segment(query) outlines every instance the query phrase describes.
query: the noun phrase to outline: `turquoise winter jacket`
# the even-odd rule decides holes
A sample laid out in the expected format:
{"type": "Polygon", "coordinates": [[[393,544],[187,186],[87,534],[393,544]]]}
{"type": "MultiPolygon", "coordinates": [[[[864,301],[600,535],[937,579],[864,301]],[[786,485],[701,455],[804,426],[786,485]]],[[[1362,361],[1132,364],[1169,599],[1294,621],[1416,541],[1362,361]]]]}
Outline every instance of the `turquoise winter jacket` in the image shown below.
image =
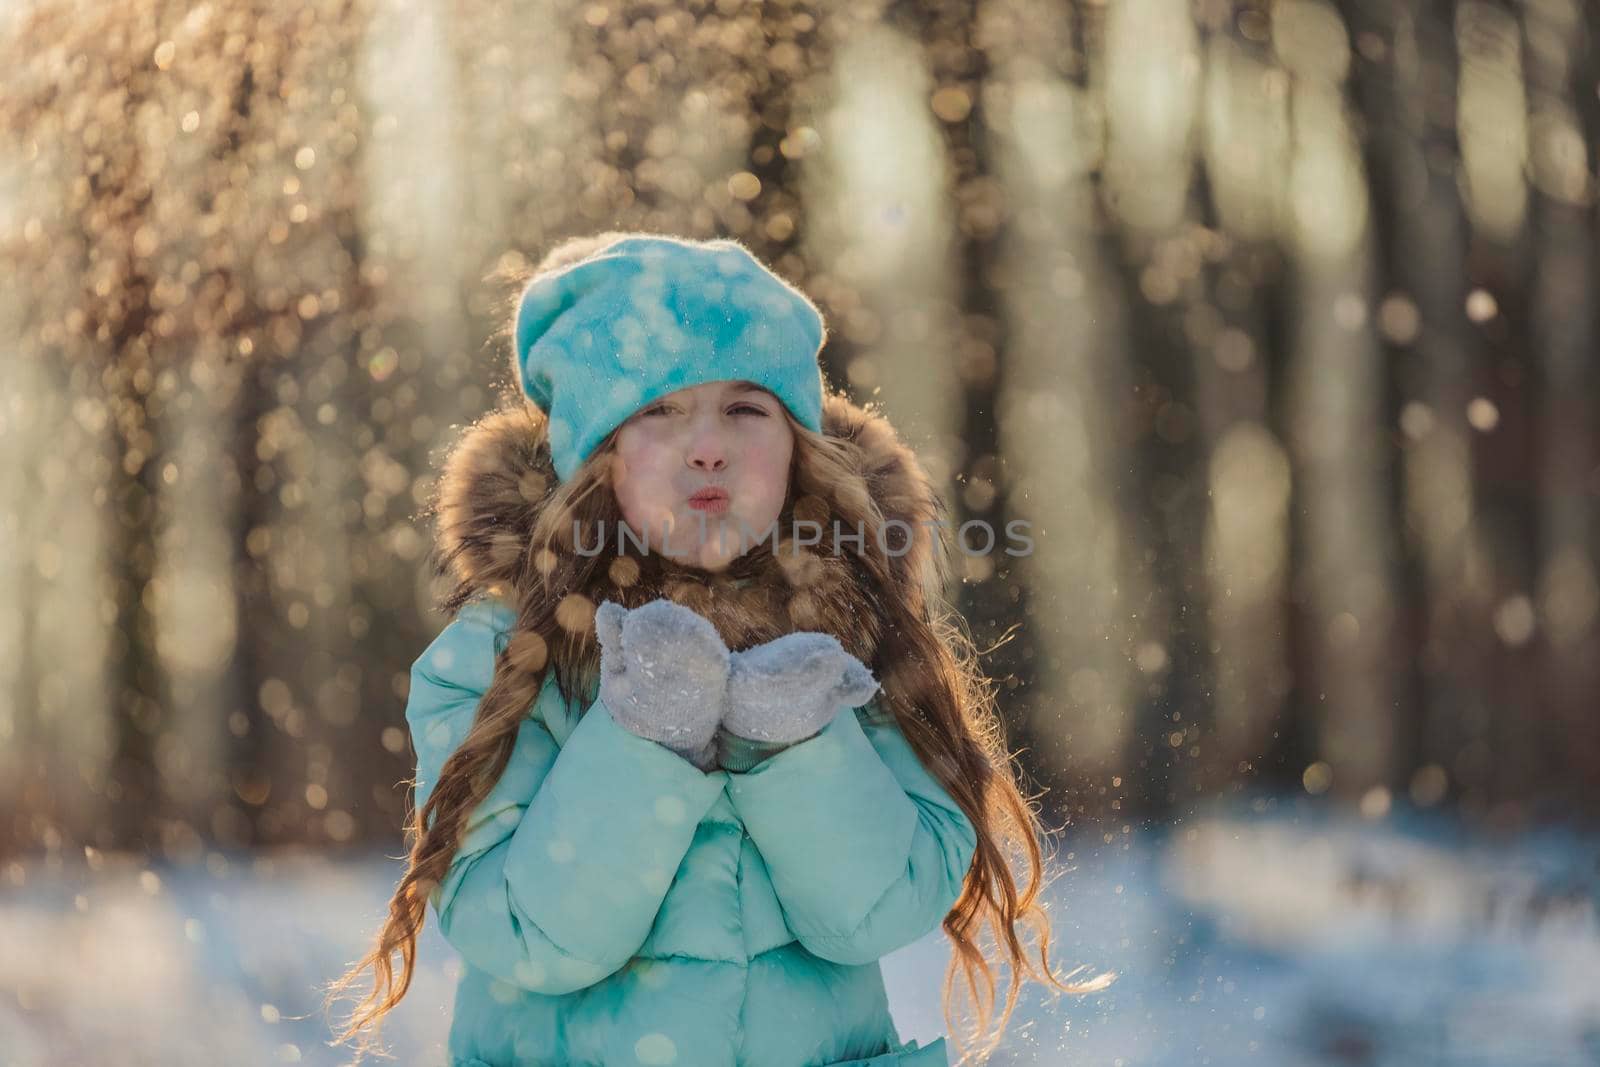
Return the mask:
{"type": "MultiPolygon", "coordinates": [[[[975,831],[962,811],[921,764],[896,724],[873,703],[835,718],[821,733],[738,772],[701,772],[681,757],[616,725],[603,703],[568,699],[552,674],[521,727],[508,768],[468,824],[448,875],[430,898],[440,930],[463,958],[448,1043],[451,1067],[681,1065],[685,1067],[945,1067],[945,1039],[926,1046],[901,1041],[890,1017],[879,958],[936,929],[957,899],[975,850],[975,831]]],[[[467,605],[414,663],[406,713],[418,759],[415,804],[425,804],[445,759],[466,736],[515,616],[503,602],[488,597],[467,605]]]]}

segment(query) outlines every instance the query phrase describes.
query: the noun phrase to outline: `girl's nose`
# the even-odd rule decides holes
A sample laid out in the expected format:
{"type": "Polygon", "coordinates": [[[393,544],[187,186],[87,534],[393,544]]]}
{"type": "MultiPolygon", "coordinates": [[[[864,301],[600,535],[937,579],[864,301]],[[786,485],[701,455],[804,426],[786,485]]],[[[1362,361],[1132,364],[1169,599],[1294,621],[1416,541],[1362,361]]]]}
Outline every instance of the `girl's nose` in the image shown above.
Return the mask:
{"type": "Polygon", "coordinates": [[[715,419],[697,419],[691,424],[686,460],[691,468],[703,471],[719,471],[726,467],[728,446],[725,437],[715,419]]]}

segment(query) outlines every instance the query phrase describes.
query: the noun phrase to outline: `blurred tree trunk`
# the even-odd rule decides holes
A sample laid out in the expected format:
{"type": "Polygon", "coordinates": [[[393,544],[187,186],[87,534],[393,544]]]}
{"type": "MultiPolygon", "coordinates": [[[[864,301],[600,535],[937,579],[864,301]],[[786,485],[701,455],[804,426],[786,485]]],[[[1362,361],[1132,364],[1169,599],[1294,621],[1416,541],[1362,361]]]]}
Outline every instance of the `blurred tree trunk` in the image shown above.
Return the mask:
{"type": "MultiPolygon", "coordinates": [[[[1204,562],[1215,685],[1209,718],[1192,727],[1199,750],[1193,780],[1199,793],[1212,794],[1260,776],[1275,732],[1281,730],[1289,672],[1284,590],[1287,586],[1288,501],[1294,490],[1282,437],[1270,432],[1267,364],[1276,350],[1268,334],[1270,308],[1283,299],[1284,272],[1272,225],[1284,199],[1287,110],[1284,92],[1268,88],[1287,84],[1264,43],[1244,36],[1231,10],[1201,12],[1201,53],[1204,58],[1203,164],[1196,174],[1195,198],[1203,260],[1195,298],[1184,316],[1184,335],[1194,351],[1195,399],[1199,438],[1208,444],[1204,476],[1210,497],[1208,547],[1204,562]],[[1285,511],[1276,511],[1280,484],[1285,511]]],[[[1298,787],[1300,766],[1285,779],[1267,773],[1264,781],[1298,787]]]]}
{"type": "Polygon", "coordinates": [[[1195,183],[1199,277],[1183,322],[1184,337],[1194,350],[1195,402],[1201,439],[1208,443],[1204,473],[1210,494],[1204,567],[1215,687],[1210,718],[1198,747],[1195,783],[1203,793],[1232,786],[1259,775],[1263,784],[1297,788],[1312,749],[1285,750],[1286,732],[1301,722],[1290,690],[1296,678],[1309,677],[1310,661],[1290,662],[1297,648],[1304,657],[1312,652],[1292,639],[1301,624],[1288,592],[1301,560],[1290,558],[1299,481],[1291,476],[1288,426],[1281,420],[1287,348],[1291,341],[1284,305],[1294,279],[1279,245],[1279,225],[1287,209],[1290,153],[1289,78],[1263,33],[1265,11],[1214,6],[1197,10],[1204,80],[1200,88],[1202,162],[1195,183]]]}
{"type": "Polygon", "coordinates": [[[1176,814],[1190,789],[1184,755],[1212,733],[1213,663],[1209,654],[1209,600],[1203,581],[1206,568],[1202,554],[1208,518],[1208,462],[1211,443],[1205,437],[1195,405],[1198,389],[1193,354],[1182,332],[1187,301],[1151,306],[1141,293],[1141,279],[1154,263],[1154,243],[1135,237],[1125,242],[1118,259],[1128,305],[1142,310],[1130,316],[1130,359],[1134,365],[1134,470],[1123,492],[1132,512],[1138,517],[1136,538],[1149,568],[1152,597],[1140,615],[1147,627],[1139,665],[1149,675],[1145,694],[1136,709],[1128,762],[1143,790],[1134,799],[1137,810],[1156,815],[1176,814]]]}
{"type": "Polygon", "coordinates": [[[1397,619],[1399,697],[1415,706],[1396,717],[1397,772],[1409,774],[1433,764],[1470,780],[1483,769],[1474,744],[1490,726],[1481,609],[1473,605],[1470,428],[1467,421],[1474,344],[1465,311],[1466,222],[1455,175],[1460,153],[1455,129],[1457,61],[1450,5],[1350,0],[1342,5],[1356,46],[1352,87],[1368,124],[1365,148],[1378,246],[1378,318],[1389,367],[1385,413],[1403,451],[1392,496],[1400,510],[1397,581],[1402,610],[1397,619]]]}
{"type": "Polygon", "coordinates": [[[1208,301],[1204,286],[1192,141],[1197,115],[1179,126],[1169,117],[1153,128],[1144,115],[1118,109],[1123,101],[1114,91],[1120,65],[1138,60],[1155,76],[1167,77],[1161,88],[1180,92],[1194,89],[1169,79],[1187,68],[1198,43],[1192,22],[1174,31],[1177,21],[1192,18],[1184,5],[1172,4],[1159,12],[1164,24],[1153,27],[1114,24],[1135,17],[1115,9],[1083,11],[1085,39],[1106,83],[1107,163],[1101,173],[1102,193],[1116,222],[1106,233],[1101,252],[1119,275],[1128,316],[1128,358],[1131,383],[1124,440],[1131,467],[1119,494],[1123,510],[1131,517],[1131,557],[1149,591],[1146,603],[1133,605],[1138,634],[1135,663],[1144,676],[1143,691],[1135,703],[1126,759],[1130,805],[1134,812],[1155,818],[1182,814],[1194,797],[1191,760],[1214,723],[1215,665],[1210,653],[1210,610],[1204,554],[1209,518],[1209,441],[1197,407],[1199,396],[1194,352],[1184,329],[1189,310],[1208,301]],[[1122,159],[1117,146],[1124,138],[1133,146],[1122,159]],[[1161,194],[1171,195],[1171,215],[1161,194]]]}
{"type": "MultiPolygon", "coordinates": [[[[1531,596],[1537,582],[1540,515],[1535,493],[1538,478],[1534,467],[1533,424],[1541,390],[1537,367],[1530,357],[1532,277],[1537,251],[1525,211],[1508,234],[1487,225],[1484,208],[1474,205],[1473,173],[1467,165],[1470,228],[1465,260],[1465,292],[1456,295],[1472,323],[1467,334],[1478,373],[1466,380],[1475,526],[1485,571],[1473,621],[1484,656],[1481,666],[1488,709],[1483,796],[1497,812],[1520,822],[1529,812],[1523,804],[1542,788],[1534,755],[1544,723],[1536,686],[1527,683],[1537,669],[1534,605],[1531,596]]],[[[1458,68],[1457,91],[1462,113],[1455,132],[1459,151],[1477,137],[1479,153],[1506,151],[1499,131],[1468,125],[1475,107],[1482,107],[1489,93],[1526,92],[1526,70],[1520,64],[1522,32],[1515,4],[1481,3],[1454,7],[1454,25],[1440,14],[1440,33],[1454,32],[1458,68]],[[1473,98],[1471,77],[1486,86],[1473,98]],[[1494,79],[1520,78],[1505,87],[1494,79]]],[[[1484,199],[1504,200],[1508,194],[1496,186],[1484,199]]],[[[1516,172],[1516,189],[1521,194],[1526,166],[1516,172]]],[[[1515,133],[1526,135],[1525,106],[1515,133]]]]}
{"type": "MultiPolygon", "coordinates": [[[[847,31],[826,21],[830,19],[846,20],[849,15],[827,11],[807,2],[788,5],[761,5],[758,16],[759,45],[750,55],[738,57],[753,87],[749,102],[752,125],[744,163],[760,184],[757,194],[745,203],[752,223],[742,238],[754,253],[795,284],[804,285],[805,264],[796,247],[807,220],[794,159],[804,150],[789,139],[798,117],[822,105],[822,83],[833,62],[833,35],[847,31]]],[[[846,364],[842,331],[831,331],[828,353],[830,369],[846,364]]]]}
{"type": "MultiPolygon", "coordinates": [[[[1576,723],[1577,743],[1563,746],[1574,781],[1585,784],[1600,778],[1600,724],[1593,715],[1592,698],[1600,684],[1600,573],[1600,431],[1600,371],[1593,356],[1596,341],[1591,340],[1589,353],[1582,364],[1585,386],[1576,393],[1582,404],[1572,418],[1584,432],[1576,439],[1586,443],[1586,456],[1576,461],[1580,469],[1563,481],[1586,510],[1587,528],[1580,534],[1576,554],[1588,564],[1573,564],[1574,578],[1552,577],[1550,585],[1573,594],[1566,600],[1573,630],[1587,625],[1587,642],[1580,638],[1569,660],[1578,676],[1564,686],[1558,698],[1569,713],[1565,723],[1576,723]]],[[[1581,28],[1576,44],[1572,72],[1572,90],[1580,120],[1579,129],[1584,144],[1587,173],[1600,176],[1600,0],[1588,0],[1578,5],[1581,28]]],[[[1590,183],[1586,209],[1579,221],[1591,243],[1591,254],[1600,244],[1600,185],[1590,183]]],[[[1600,302],[1586,298],[1565,309],[1566,314],[1585,315],[1590,338],[1600,338],[1600,302]]],[[[1567,519],[1552,521],[1551,529],[1565,529],[1567,519]]],[[[1600,267],[1591,257],[1591,280],[1600,267]]]]}
{"type": "MultiPolygon", "coordinates": [[[[937,119],[948,164],[956,225],[954,249],[958,317],[946,351],[954,361],[964,397],[961,422],[954,427],[964,449],[954,478],[958,489],[950,503],[952,561],[962,585],[954,607],[968,623],[984,672],[996,683],[1010,751],[1049,752],[1051,739],[1031,715],[1009,715],[1006,694],[1031,677],[1041,652],[1036,629],[1024,625],[1026,607],[1005,549],[1007,524],[1014,514],[1008,503],[1010,476],[1000,448],[996,412],[1005,383],[1005,359],[1011,340],[1001,307],[999,259],[1010,219],[999,184],[982,89],[994,70],[980,37],[980,5],[972,0],[947,0],[937,3],[895,2],[888,7],[885,18],[922,45],[933,84],[929,105],[937,119]],[[968,522],[977,524],[964,539],[959,531],[968,522]]],[[[1060,762],[1032,758],[1025,761],[1026,770],[1047,790],[1044,800],[1054,818],[1066,817],[1060,762]]]]}
{"type": "Polygon", "coordinates": [[[1532,783],[1547,814],[1572,811],[1586,801],[1584,784],[1600,780],[1600,732],[1593,715],[1594,694],[1600,691],[1600,632],[1596,566],[1600,559],[1600,508],[1595,480],[1600,473],[1600,411],[1595,410],[1600,387],[1594,355],[1600,336],[1600,305],[1596,305],[1596,149],[1600,147],[1600,77],[1594,25],[1576,0],[1547,0],[1524,8],[1524,49],[1531,121],[1532,228],[1537,251],[1528,330],[1538,356],[1534,376],[1542,385],[1529,419],[1536,435],[1531,445],[1530,471],[1541,531],[1536,586],[1529,589],[1539,620],[1532,671],[1540,720],[1532,739],[1531,765],[1554,774],[1532,783]]]}
{"type": "MultiPolygon", "coordinates": [[[[272,789],[273,724],[262,708],[261,688],[271,673],[263,659],[280,642],[271,635],[275,623],[267,562],[275,510],[262,484],[272,465],[260,457],[261,420],[275,403],[263,353],[256,352],[267,316],[249,297],[220,329],[226,336],[250,342],[251,349],[241,355],[236,346],[222,355],[224,384],[219,386],[225,420],[233,432],[221,442],[220,459],[234,495],[229,509],[236,643],[226,676],[226,690],[233,695],[223,706],[227,789],[212,816],[210,831],[223,845],[242,848],[261,842],[257,819],[272,789]]],[[[260,119],[253,114],[259,89],[256,60],[245,59],[231,88],[231,106],[212,154],[219,161],[243,158],[259,134],[260,119]]],[[[217,273],[225,291],[253,292],[248,279],[224,264],[217,273]]],[[[202,190],[202,209],[211,211],[211,192],[202,190]]]]}
{"type": "MultiPolygon", "coordinates": [[[[311,840],[341,846],[358,839],[387,839],[403,824],[407,798],[384,738],[385,724],[405,729],[404,705],[384,664],[406,670],[432,637],[415,621],[416,553],[396,550],[404,542],[392,533],[409,523],[416,504],[409,476],[391,494],[385,490],[379,523],[361,527],[364,536],[350,538],[339,553],[325,552],[311,594],[318,652],[311,678],[306,679],[310,723],[304,743],[305,764],[293,770],[322,791],[323,806],[311,805],[311,840]],[[328,587],[325,603],[315,587],[328,587]]],[[[308,324],[300,348],[323,369],[339,364],[358,369],[328,389],[327,399],[306,396],[308,424],[319,420],[315,409],[330,403],[342,418],[313,441],[320,487],[313,507],[339,517],[307,515],[315,538],[349,526],[359,500],[362,515],[377,478],[367,476],[374,453],[361,447],[370,427],[387,463],[400,463],[408,454],[425,454],[428,442],[414,440],[414,422],[396,400],[404,386],[385,392],[373,388],[372,376],[359,372],[371,357],[360,331],[348,328],[341,316],[368,322],[377,319],[382,295],[364,269],[371,246],[357,214],[366,138],[359,137],[323,201],[324,231],[338,254],[327,257],[328,272],[320,281],[340,294],[340,315],[323,315],[308,324]],[[386,420],[378,418],[380,403],[396,413],[386,420]]],[[[422,336],[451,335],[468,317],[465,305],[458,303],[434,312],[422,336]]],[[[436,282],[445,293],[459,297],[456,275],[442,270],[436,282]]],[[[349,94],[362,112],[371,105],[353,88],[349,94]]],[[[363,18],[366,8],[358,3],[344,20],[363,18]]],[[[415,770],[406,765],[399,776],[403,783],[415,770]]]]}
{"type": "MultiPolygon", "coordinates": [[[[115,271],[116,285],[106,297],[84,293],[86,320],[83,333],[89,344],[105,346],[88,357],[100,363],[98,381],[110,410],[110,441],[114,454],[109,468],[107,545],[114,601],[111,685],[114,736],[107,789],[109,839],[102,842],[149,854],[158,851],[160,823],[169,813],[158,755],[158,740],[169,726],[170,699],[157,645],[157,620],[152,609],[150,584],[154,574],[163,446],[158,399],[154,399],[157,370],[150,352],[152,278],[146,273],[145,260],[133,250],[134,234],[150,221],[151,189],[137,180],[142,162],[132,146],[107,158],[106,168],[90,175],[90,199],[119,230],[114,240],[98,243],[99,253],[122,258],[115,271]]],[[[149,78],[158,76],[154,61],[146,56],[127,81],[126,111],[133,112],[144,99],[149,78]]]]}
{"type": "Polygon", "coordinates": [[[1403,429],[1407,403],[1425,400],[1420,362],[1409,335],[1397,334],[1392,324],[1396,308],[1410,305],[1385,303],[1392,294],[1409,301],[1420,272],[1454,269],[1444,262],[1416,262],[1429,254],[1406,244],[1402,237],[1411,221],[1422,163],[1414,123],[1405,118],[1409,104],[1395,52],[1395,20],[1405,16],[1396,4],[1374,0],[1340,0],[1352,43],[1351,94],[1365,124],[1361,142],[1373,222],[1375,273],[1369,312],[1377,321],[1385,368],[1382,416],[1387,446],[1384,455],[1390,509],[1385,533],[1398,611],[1393,622],[1392,669],[1397,700],[1393,716],[1394,773],[1388,786],[1401,794],[1419,769],[1440,756],[1430,738],[1426,679],[1423,668],[1428,594],[1420,547],[1407,523],[1406,441],[1403,429]]]}
{"type": "Polygon", "coordinates": [[[390,839],[403,820],[405,792],[396,785],[386,724],[404,724],[402,703],[386,665],[408,665],[428,639],[412,611],[417,599],[413,480],[405,462],[430,423],[418,417],[421,375],[435,360],[460,358],[468,315],[461,284],[468,226],[455,171],[441,162],[423,183],[401,186],[415,198],[410,225],[391,230],[363,210],[395,199],[371,179],[394,159],[376,154],[379,138],[360,117],[381,112],[455,150],[452,115],[440,113],[434,101],[455,101],[457,81],[449,62],[444,4],[428,8],[420,20],[352,0],[317,16],[324,33],[309,35],[287,59],[280,79],[308,89],[294,119],[314,132],[306,140],[321,163],[298,175],[302,194],[318,223],[292,232],[284,256],[303,262],[290,302],[275,316],[264,369],[277,376],[277,400],[297,428],[282,460],[281,514],[275,526],[276,618],[291,642],[307,649],[301,657],[272,664],[290,694],[288,711],[277,719],[279,757],[270,763],[276,793],[261,825],[267,835],[323,847],[342,847],[360,838],[390,839]],[[386,57],[397,33],[426,76],[415,89],[380,95],[390,85],[371,81],[373,61],[386,57]],[[383,368],[381,337],[396,352],[393,377],[383,368]]]}
{"type": "Polygon", "coordinates": [[[997,237],[1004,251],[992,275],[1007,335],[995,396],[997,450],[1003,457],[1007,516],[1015,516],[1016,532],[1004,531],[1009,595],[1025,624],[1006,651],[1015,665],[998,676],[1001,711],[1027,742],[1025,767],[1052,791],[1044,798],[1055,816],[1115,817],[1128,790],[1125,752],[1135,694],[1144,682],[1133,655],[1137,624],[1128,606],[1143,602],[1142,565],[1128,560],[1127,517],[1113,497],[1125,463],[1121,401],[1127,394],[1125,311],[1120,284],[1100,252],[1108,221],[1093,176],[1101,154],[1094,114],[1097,89],[1089,81],[1080,20],[1039,0],[1008,0],[984,6],[978,33],[991,67],[981,86],[985,133],[1006,200],[1005,223],[997,237]]]}
{"type": "MultiPolygon", "coordinates": [[[[45,489],[38,465],[48,447],[50,401],[64,394],[61,367],[37,353],[14,352],[0,364],[0,393],[14,405],[0,417],[0,450],[14,460],[0,468],[0,561],[9,595],[1,632],[0,685],[0,814],[0,859],[37,846],[31,824],[36,813],[51,810],[48,768],[29,758],[30,746],[47,742],[39,707],[44,660],[37,630],[49,584],[42,580],[36,544],[47,536],[41,510],[27,505],[44,499],[45,489]]],[[[33,329],[31,308],[9,296],[0,297],[0,317],[21,338],[33,329]]]]}
{"type": "Polygon", "coordinates": [[[1292,790],[1304,784],[1305,770],[1319,758],[1316,724],[1318,702],[1316,690],[1318,621],[1314,602],[1305,594],[1304,577],[1309,568],[1307,490],[1289,445],[1295,434],[1290,384],[1295,312],[1293,293],[1300,285],[1296,263],[1280,247],[1265,251],[1260,260],[1261,270],[1275,278],[1275,284],[1263,293],[1262,314],[1263,361],[1269,430],[1291,458],[1286,514],[1285,579],[1280,610],[1287,678],[1284,694],[1270,722],[1270,735],[1260,758],[1270,781],[1292,790]]]}
{"type": "MultiPolygon", "coordinates": [[[[228,676],[233,696],[227,708],[227,761],[230,792],[226,801],[233,814],[219,814],[214,823],[220,840],[242,848],[262,841],[259,815],[273,788],[276,726],[262,707],[262,686],[272,674],[265,659],[280,642],[272,636],[277,623],[270,588],[270,537],[277,511],[263,486],[273,466],[259,457],[261,420],[273,405],[271,383],[266,381],[268,365],[260,353],[243,357],[234,369],[237,379],[230,413],[233,430],[229,443],[238,496],[232,516],[235,627],[239,638],[228,676]]],[[[253,330],[240,330],[241,335],[249,337],[253,330]]]]}
{"type": "MultiPolygon", "coordinates": [[[[237,645],[227,680],[227,794],[212,817],[212,833],[231,845],[346,842],[363,833],[390,840],[401,821],[404,799],[394,790],[394,764],[382,748],[384,722],[403,721],[389,671],[363,669],[362,664],[402,662],[414,653],[418,634],[393,625],[360,629],[374,605],[387,617],[411,605],[413,581],[396,582],[384,531],[368,528],[364,476],[370,448],[396,428],[377,416],[378,405],[395,406],[364,372],[363,342],[374,338],[373,297],[363,269],[369,258],[356,216],[363,137],[348,150],[338,148],[349,121],[342,100],[361,114],[366,102],[353,90],[352,57],[365,25],[365,5],[351,4],[326,16],[318,43],[256,52],[231,85],[231,105],[213,154],[218,163],[251,156],[285,119],[283,100],[309,81],[316,91],[294,116],[314,131],[305,140],[322,161],[287,178],[318,223],[276,235],[277,256],[302,263],[287,290],[265,291],[249,265],[223,262],[216,269],[221,288],[243,296],[219,316],[224,334],[237,340],[221,361],[219,394],[230,427],[222,457],[235,495],[229,514],[237,645]],[[330,292],[337,301],[337,315],[322,309],[330,292]],[[362,715],[362,708],[383,709],[388,715],[362,715]]],[[[409,295],[420,303],[432,297],[415,286],[409,295]]]]}
{"type": "Polygon", "coordinates": [[[156,641],[157,622],[147,596],[155,565],[155,533],[160,496],[161,445],[155,411],[148,398],[153,373],[145,354],[143,334],[148,316],[148,283],[136,269],[127,274],[128,316],[111,329],[111,361],[102,375],[114,413],[112,423],[116,461],[110,466],[108,542],[115,602],[113,651],[114,741],[107,795],[112,804],[107,814],[116,844],[137,851],[153,852],[158,844],[158,823],[168,813],[156,748],[159,737],[168,726],[168,696],[156,641]]]}
{"type": "MultiPolygon", "coordinates": [[[[800,161],[809,149],[798,127],[819,122],[829,106],[828,84],[837,55],[835,43],[849,38],[858,20],[872,17],[871,11],[803,4],[760,6],[757,21],[761,46],[751,57],[737,57],[753,88],[749,102],[752,126],[744,157],[745,167],[756,177],[760,191],[744,205],[751,222],[741,241],[789,282],[805,290],[812,274],[823,269],[821,264],[809,263],[801,248],[801,238],[813,225],[802,184],[800,161]]],[[[828,304],[826,288],[813,287],[807,292],[828,319],[828,336],[819,357],[829,383],[848,382],[847,370],[860,349],[828,304]]]]}

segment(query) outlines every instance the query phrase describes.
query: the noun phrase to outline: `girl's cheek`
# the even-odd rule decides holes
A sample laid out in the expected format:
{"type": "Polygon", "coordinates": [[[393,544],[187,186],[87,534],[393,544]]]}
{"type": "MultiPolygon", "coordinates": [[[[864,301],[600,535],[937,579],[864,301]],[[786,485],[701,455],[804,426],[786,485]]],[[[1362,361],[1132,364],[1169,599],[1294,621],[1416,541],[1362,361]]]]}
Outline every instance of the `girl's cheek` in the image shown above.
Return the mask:
{"type": "Polygon", "coordinates": [[[656,442],[637,442],[629,449],[626,459],[620,466],[632,480],[638,494],[643,495],[648,492],[648,487],[659,482],[666,471],[671,470],[667,464],[668,450],[656,442]]]}

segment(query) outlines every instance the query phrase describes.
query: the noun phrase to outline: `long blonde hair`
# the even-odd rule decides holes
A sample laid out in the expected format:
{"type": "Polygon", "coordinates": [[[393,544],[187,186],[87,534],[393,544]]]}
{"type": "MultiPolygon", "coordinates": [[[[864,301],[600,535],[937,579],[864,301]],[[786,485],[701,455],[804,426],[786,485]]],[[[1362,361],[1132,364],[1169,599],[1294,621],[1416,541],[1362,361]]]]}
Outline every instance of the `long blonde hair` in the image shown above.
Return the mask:
{"type": "MultiPolygon", "coordinates": [[[[1106,988],[1112,974],[1073,983],[1084,967],[1057,976],[1049,962],[1050,925],[1040,894],[1046,883],[1035,797],[1025,796],[995,708],[994,687],[979,667],[979,655],[960,615],[918,598],[887,597],[878,662],[884,665],[882,702],[922,762],[960,807],[976,831],[977,847],[960,896],[942,924],[954,950],[942,990],[942,1008],[961,1061],[988,1058],[1002,1039],[1024,980],[1033,979],[1065,993],[1082,994],[1106,988]],[[995,1013],[997,976],[978,941],[985,933],[1010,973],[1003,1008],[995,1013]],[[955,1021],[954,994],[958,974],[975,1013],[974,1024],[965,1038],[955,1021]],[[1027,954],[1032,939],[1038,966],[1027,954]],[[1027,872],[1021,887],[1014,868],[1027,872]]],[[[356,1057],[379,1047],[381,1019],[403,999],[415,971],[416,947],[431,891],[445,879],[469,814],[484,800],[509,762],[518,730],[560,648],[591,640],[587,620],[570,618],[568,591],[588,588],[604,558],[571,552],[569,521],[579,529],[615,528],[621,513],[608,481],[614,432],[538,514],[523,560],[539,559],[539,580],[528,582],[512,638],[500,657],[466,738],[444,763],[427,803],[407,820],[408,863],[372,949],[327,990],[325,1010],[369,969],[376,979],[336,1036],[340,1044],[359,1038],[356,1057]],[[397,952],[402,964],[397,976],[392,961],[397,952]]],[[[844,481],[846,458],[837,443],[790,418],[795,441],[789,500],[808,493],[826,500],[848,529],[875,521],[871,503],[831,492],[844,481]]],[[[623,234],[608,233],[559,245],[532,273],[559,268],[599,251],[623,234]]],[[[948,588],[948,555],[942,538],[936,538],[935,567],[948,588]]],[[[443,604],[452,613],[472,592],[460,584],[443,604]]],[[[583,680],[557,677],[564,692],[582,691],[583,680]]],[[[514,272],[509,277],[518,293],[530,274],[514,272]]]]}

